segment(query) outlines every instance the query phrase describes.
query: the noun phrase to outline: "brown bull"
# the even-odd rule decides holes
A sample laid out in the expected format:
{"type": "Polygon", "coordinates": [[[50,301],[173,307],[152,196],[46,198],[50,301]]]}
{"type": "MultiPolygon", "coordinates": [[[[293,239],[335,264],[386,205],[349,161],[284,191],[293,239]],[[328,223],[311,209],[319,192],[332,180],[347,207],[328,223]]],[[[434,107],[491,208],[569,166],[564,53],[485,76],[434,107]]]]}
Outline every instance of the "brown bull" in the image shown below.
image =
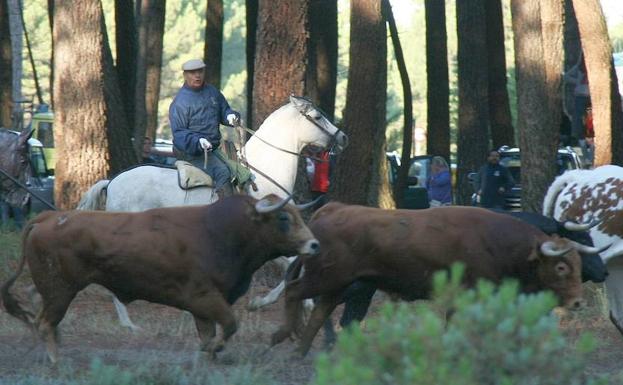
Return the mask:
{"type": "Polygon", "coordinates": [[[566,306],[579,307],[581,302],[581,260],[572,243],[564,238],[550,237],[536,228],[510,216],[472,207],[446,207],[423,210],[387,210],[331,203],[316,212],[308,226],[323,246],[320,255],[300,257],[299,267],[304,266],[303,276],[288,283],[286,290],[286,324],[273,335],[272,345],[280,343],[294,331],[301,299],[316,298],[316,306],[303,333],[300,348],[302,355],[307,352],[318,330],[340,301],[345,290],[355,279],[370,282],[381,289],[410,300],[430,298],[432,273],[461,261],[465,266],[464,284],[472,285],[480,278],[498,282],[505,278],[516,278],[523,292],[533,292],[546,289],[552,290],[566,306]]]}
{"type": "Polygon", "coordinates": [[[175,307],[192,313],[201,341],[201,348],[213,355],[224,347],[224,343],[238,328],[230,306],[248,290],[253,273],[267,261],[280,256],[318,251],[318,243],[303,222],[297,210],[272,196],[259,201],[247,196],[234,196],[209,206],[191,206],[155,209],[139,213],[90,212],[86,211],[44,212],[28,223],[23,236],[23,256],[17,272],[0,288],[5,310],[34,328],[47,344],[48,354],[54,364],[57,360],[56,328],[76,294],[90,284],[95,283],[106,287],[124,302],[140,299],[175,307]],[[10,293],[9,289],[22,271],[27,261],[35,285],[42,298],[42,308],[36,315],[10,293]],[[224,329],[221,337],[216,339],[216,322],[224,329]]]}

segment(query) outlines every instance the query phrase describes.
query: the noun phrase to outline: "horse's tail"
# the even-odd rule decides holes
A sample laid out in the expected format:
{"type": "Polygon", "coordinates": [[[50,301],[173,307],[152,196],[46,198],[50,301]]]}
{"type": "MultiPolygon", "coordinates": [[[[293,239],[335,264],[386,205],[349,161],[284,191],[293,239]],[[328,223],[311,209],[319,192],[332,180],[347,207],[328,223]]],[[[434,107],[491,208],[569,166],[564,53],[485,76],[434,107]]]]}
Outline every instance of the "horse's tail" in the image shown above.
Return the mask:
{"type": "Polygon", "coordinates": [[[31,231],[36,224],[33,220],[27,224],[27,225],[23,232],[22,239],[22,256],[16,272],[0,287],[0,296],[2,304],[7,313],[27,324],[29,327],[34,328],[34,324],[36,316],[33,311],[28,309],[24,302],[15,297],[9,290],[13,285],[22,272],[25,264],[25,249],[26,241],[31,231]]]}
{"type": "Polygon", "coordinates": [[[106,190],[110,180],[101,180],[96,183],[84,194],[76,208],[78,210],[105,210],[106,206],[106,201],[107,195],[106,190]]]}
{"type": "Polygon", "coordinates": [[[559,195],[564,188],[571,182],[575,180],[578,172],[582,172],[584,170],[572,170],[566,172],[555,179],[548,189],[543,201],[543,208],[542,215],[549,217],[553,217],[555,209],[555,204],[559,195]]]}

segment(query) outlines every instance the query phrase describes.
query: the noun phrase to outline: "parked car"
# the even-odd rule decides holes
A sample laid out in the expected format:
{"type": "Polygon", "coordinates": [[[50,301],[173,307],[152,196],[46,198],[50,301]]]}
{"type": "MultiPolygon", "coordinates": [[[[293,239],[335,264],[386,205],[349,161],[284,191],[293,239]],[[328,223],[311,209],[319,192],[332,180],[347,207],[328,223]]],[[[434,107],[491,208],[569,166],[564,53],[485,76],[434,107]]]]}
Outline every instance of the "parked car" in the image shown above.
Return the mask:
{"type": "MultiPolygon", "coordinates": [[[[505,205],[504,209],[508,211],[522,211],[521,202],[521,168],[520,149],[504,146],[499,149],[500,155],[500,164],[507,167],[514,180],[515,184],[513,188],[505,194],[505,205]]],[[[557,176],[568,170],[578,169],[582,169],[582,161],[576,152],[569,146],[564,148],[559,148],[557,154],[557,176]]],[[[477,172],[468,174],[468,176],[474,190],[472,197],[472,204],[476,205],[480,200],[477,194],[480,185],[479,174],[477,172]]]]}
{"type": "MultiPolygon", "coordinates": [[[[431,172],[431,160],[433,156],[429,155],[422,155],[411,158],[411,162],[409,168],[407,180],[407,187],[404,196],[404,208],[411,209],[423,209],[429,207],[428,194],[426,187],[426,182],[431,172]]],[[[395,183],[400,165],[400,156],[395,152],[386,154],[389,165],[389,180],[392,185],[395,183]]]]}
{"type": "MultiPolygon", "coordinates": [[[[48,202],[54,205],[54,170],[50,169],[47,160],[45,148],[41,142],[34,138],[30,138],[28,142],[30,149],[30,158],[32,169],[32,174],[28,179],[26,183],[29,189],[48,202]]],[[[26,206],[26,213],[37,213],[44,210],[48,210],[50,208],[36,198],[31,196],[26,206]]]]}

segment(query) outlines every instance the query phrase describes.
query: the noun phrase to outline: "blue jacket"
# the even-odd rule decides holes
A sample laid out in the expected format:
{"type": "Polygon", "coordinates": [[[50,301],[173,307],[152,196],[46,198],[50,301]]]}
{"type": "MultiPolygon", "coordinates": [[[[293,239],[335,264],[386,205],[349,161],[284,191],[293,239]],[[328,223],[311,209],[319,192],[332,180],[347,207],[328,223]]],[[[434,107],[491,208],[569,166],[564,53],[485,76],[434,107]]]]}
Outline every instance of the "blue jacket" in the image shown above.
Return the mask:
{"type": "Polygon", "coordinates": [[[169,119],[173,135],[173,143],[176,148],[190,156],[201,156],[203,152],[199,144],[199,138],[205,138],[216,148],[220,145],[221,135],[219,129],[219,124],[229,125],[226,120],[226,116],[233,113],[239,117],[239,113],[231,109],[221,92],[211,85],[206,84],[199,90],[194,90],[184,84],[175,97],[169,108],[169,119]]]}
{"type": "Polygon", "coordinates": [[[447,169],[436,174],[430,176],[427,185],[429,201],[432,200],[436,200],[444,204],[452,204],[452,197],[451,174],[447,169]]]}

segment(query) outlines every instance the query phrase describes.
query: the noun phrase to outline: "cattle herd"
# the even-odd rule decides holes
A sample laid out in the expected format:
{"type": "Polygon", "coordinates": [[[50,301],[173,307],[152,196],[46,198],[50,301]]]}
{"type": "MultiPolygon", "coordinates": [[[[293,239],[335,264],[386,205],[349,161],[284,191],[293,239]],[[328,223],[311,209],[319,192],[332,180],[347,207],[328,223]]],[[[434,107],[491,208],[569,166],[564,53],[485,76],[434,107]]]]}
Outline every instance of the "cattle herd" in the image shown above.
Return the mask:
{"type": "Polygon", "coordinates": [[[136,213],[92,211],[43,212],[27,224],[22,237],[22,257],[17,272],[0,286],[1,303],[4,310],[32,328],[45,343],[50,361],[55,364],[58,359],[57,327],[77,293],[92,283],[105,287],[124,303],[140,299],[188,311],[194,318],[202,350],[214,358],[238,327],[231,307],[249,288],[253,274],[267,261],[283,256],[296,257],[286,276],[284,322],[272,336],[271,344],[275,345],[292,336],[299,322],[303,300],[314,298],[314,308],[303,330],[298,349],[301,354],[307,353],[318,331],[327,320],[338,304],[346,302],[342,325],[364,318],[373,293],[379,288],[407,300],[426,299],[430,297],[433,274],[458,262],[464,265],[464,284],[469,287],[482,278],[498,283],[507,278],[518,280],[522,292],[553,291],[561,305],[573,309],[582,307],[582,281],[605,282],[613,322],[619,329],[623,322],[623,263],[619,261],[623,246],[623,167],[605,166],[592,170],[571,171],[557,178],[545,197],[543,215],[524,213],[511,214],[472,207],[454,206],[415,210],[389,210],[331,202],[316,211],[306,225],[302,219],[298,207],[275,195],[257,199],[242,194],[227,198],[210,205],[158,208],[136,213]],[[26,266],[30,269],[32,280],[41,299],[40,305],[14,293],[13,285],[26,266]]]}

